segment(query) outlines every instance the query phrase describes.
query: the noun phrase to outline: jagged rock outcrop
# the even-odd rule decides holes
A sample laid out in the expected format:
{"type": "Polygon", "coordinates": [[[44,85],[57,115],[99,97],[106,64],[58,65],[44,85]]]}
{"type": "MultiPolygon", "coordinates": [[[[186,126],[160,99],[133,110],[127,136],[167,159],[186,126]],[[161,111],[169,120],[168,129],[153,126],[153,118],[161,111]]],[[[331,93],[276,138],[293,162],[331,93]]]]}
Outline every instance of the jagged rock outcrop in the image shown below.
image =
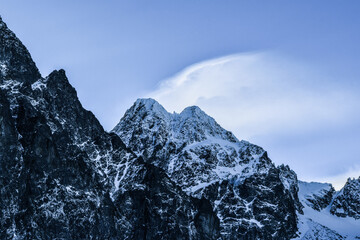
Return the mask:
{"type": "Polygon", "coordinates": [[[341,217],[352,217],[356,219],[360,219],[360,177],[357,179],[353,179],[349,178],[346,183],[344,187],[337,193],[331,205],[330,212],[335,215],[341,217]]]}
{"type": "Polygon", "coordinates": [[[41,77],[27,50],[11,31],[6,26],[0,19],[0,110],[1,114],[0,123],[0,239],[7,239],[150,239],[215,239],[219,233],[218,220],[206,199],[201,200],[190,197],[183,192],[160,169],[144,162],[125,146],[117,135],[105,132],[93,114],[83,108],[77,97],[76,91],[69,83],[64,70],[55,71],[45,78],[41,77]]]}
{"type": "Polygon", "coordinates": [[[163,170],[151,164],[138,162],[131,166],[135,170],[134,174],[123,175],[123,181],[129,183],[121,188],[114,196],[114,203],[117,210],[123,218],[118,222],[123,238],[136,239],[218,239],[219,235],[219,220],[211,207],[210,202],[205,199],[197,199],[187,195],[172,181],[171,181],[163,170]],[[128,181],[130,177],[132,182],[128,181]]]}
{"type": "MultiPolygon", "coordinates": [[[[100,149],[104,151],[111,147],[111,136],[105,133],[93,114],[83,109],[77,98],[75,90],[70,86],[63,70],[55,71],[45,78],[41,77],[27,50],[11,31],[6,26],[4,22],[0,21],[0,37],[1,87],[2,135],[1,144],[2,148],[0,178],[1,184],[1,227],[0,238],[5,239],[15,238],[20,239],[49,239],[60,238],[64,239],[95,238],[101,233],[106,238],[116,237],[115,226],[105,219],[116,217],[113,213],[107,213],[106,209],[110,207],[112,203],[109,199],[110,186],[102,183],[109,180],[101,176],[96,169],[100,168],[98,163],[105,158],[99,157],[98,162],[93,161],[91,149],[100,149]]],[[[119,157],[130,152],[117,145],[119,157]]]]}
{"type": "Polygon", "coordinates": [[[294,236],[297,230],[296,223],[296,209],[301,210],[297,197],[297,179],[288,167],[276,168],[262,148],[245,141],[240,141],[230,132],[225,130],[210,117],[197,107],[189,107],[179,114],[170,114],[158,103],[152,99],[139,99],[125,114],[113,131],[120,136],[124,143],[138,155],[144,155],[145,161],[165,170],[168,176],[190,195],[199,199],[204,198],[209,200],[220,220],[221,239],[288,239],[294,236]]]}
{"type": "Polygon", "coordinates": [[[303,210],[302,212],[303,207],[301,203],[300,202],[298,195],[299,189],[299,181],[295,172],[287,165],[281,164],[283,165],[278,166],[280,179],[284,185],[285,189],[287,189],[291,195],[291,197],[293,200],[297,211],[301,214],[303,214],[303,210]]]}
{"type": "Polygon", "coordinates": [[[295,172],[283,165],[276,167],[262,148],[246,141],[240,141],[230,132],[224,129],[198,107],[189,107],[179,114],[170,114],[158,103],[151,99],[139,99],[128,111],[111,133],[106,132],[92,113],[84,109],[79,101],[75,90],[68,81],[64,70],[53,71],[47,78],[41,76],[27,49],[0,18],[0,239],[215,239],[288,239],[296,237],[300,239],[338,239],[359,237],[360,224],[354,219],[359,219],[359,180],[349,180],[344,189],[334,195],[334,189],[329,185],[323,184],[320,188],[306,187],[306,183],[297,180],[295,172]],[[338,216],[347,217],[344,223],[338,216]]]}
{"type": "Polygon", "coordinates": [[[2,79],[17,79],[23,81],[27,81],[36,80],[41,77],[39,72],[28,51],[26,48],[11,30],[8,29],[6,24],[2,20],[0,16],[0,75],[2,79]]]}

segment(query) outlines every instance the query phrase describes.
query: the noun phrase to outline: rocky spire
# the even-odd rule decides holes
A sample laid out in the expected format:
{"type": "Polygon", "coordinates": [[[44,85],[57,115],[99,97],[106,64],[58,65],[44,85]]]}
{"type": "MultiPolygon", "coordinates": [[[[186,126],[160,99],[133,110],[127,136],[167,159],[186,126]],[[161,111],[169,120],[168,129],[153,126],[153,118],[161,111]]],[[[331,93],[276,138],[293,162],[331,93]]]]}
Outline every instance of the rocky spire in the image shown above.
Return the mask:
{"type": "Polygon", "coordinates": [[[348,179],[345,185],[336,195],[333,200],[330,210],[331,213],[339,217],[352,217],[356,219],[360,219],[360,176],[358,179],[352,178],[354,179],[348,178],[348,179]]]}
{"type": "Polygon", "coordinates": [[[0,16],[0,79],[4,80],[8,80],[10,79],[28,82],[33,82],[42,77],[41,76],[40,73],[31,57],[31,56],[27,49],[11,30],[7,26],[0,16]]]}

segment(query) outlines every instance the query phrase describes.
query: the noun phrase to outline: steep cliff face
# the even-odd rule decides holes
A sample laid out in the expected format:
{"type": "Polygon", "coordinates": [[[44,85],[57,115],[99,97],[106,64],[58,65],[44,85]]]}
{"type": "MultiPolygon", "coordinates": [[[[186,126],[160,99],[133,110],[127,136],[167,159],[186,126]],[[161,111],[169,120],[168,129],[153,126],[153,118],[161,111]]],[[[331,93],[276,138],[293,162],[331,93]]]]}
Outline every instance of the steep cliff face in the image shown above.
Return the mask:
{"type": "Polygon", "coordinates": [[[162,168],[172,180],[178,184],[187,194],[199,199],[204,198],[209,200],[220,221],[220,230],[222,239],[287,239],[294,236],[297,230],[296,223],[296,210],[302,211],[297,198],[297,183],[296,174],[284,166],[276,168],[262,148],[245,141],[240,141],[230,132],[225,130],[210,117],[197,107],[189,107],[179,114],[170,114],[158,103],[152,99],[139,99],[125,114],[113,131],[120,136],[127,146],[137,154],[144,156],[146,162],[162,168]]]}
{"type": "Polygon", "coordinates": [[[2,20],[0,16],[0,74],[3,79],[17,79],[25,82],[30,81],[30,82],[38,79],[41,77],[39,72],[28,51],[26,48],[11,30],[8,29],[6,24],[2,20]]]}
{"type": "Polygon", "coordinates": [[[122,185],[121,189],[115,193],[113,198],[116,209],[122,217],[117,223],[121,232],[122,238],[131,239],[218,239],[219,235],[219,220],[212,208],[209,201],[205,199],[196,199],[186,194],[172,181],[171,181],[163,170],[152,165],[139,161],[136,163],[130,163],[126,173],[121,176],[120,181],[128,183],[122,185]]]}
{"type": "MultiPolygon", "coordinates": [[[[98,161],[93,161],[94,148],[105,151],[112,147],[110,135],[105,133],[93,114],[83,109],[77,98],[75,90],[70,86],[63,70],[55,71],[45,78],[41,77],[27,50],[11,31],[6,26],[4,22],[0,21],[0,37],[1,51],[0,55],[1,69],[1,97],[2,125],[1,145],[3,149],[1,157],[1,171],[1,238],[51,239],[56,238],[72,239],[77,238],[88,238],[101,233],[108,237],[116,236],[115,226],[105,219],[116,217],[113,213],[107,213],[106,209],[113,203],[109,200],[110,184],[104,184],[108,179],[101,176],[97,170],[101,168],[101,161],[105,161],[104,157],[99,157],[98,161]]],[[[119,157],[129,152],[118,146],[119,157]]]]}
{"type": "Polygon", "coordinates": [[[0,95],[0,151],[0,194],[0,239],[128,239],[140,238],[149,239],[174,237],[174,239],[214,239],[218,234],[218,220],[206,200],[195,199],[185,194],[159,169],[145,163],[128,149],[124,145],[117,135],[106,133],[93,114],[83,108],[77,97],[76,91],[69,83],[64,70],[55,71],[45,78],[41,77],[27,50],[1,19],[0,24],[0,60],[1,64],[0,95]]]}
{"type": "Polygon", "coordinates": [[[349,180],[341,192],[335,193],[331,185],[299,182],[295,173],[287,166],[275,166],[262,148],[245,141],[240,141],[230,132],[224,129],[198,107],[189,107],[179,114],[170,114],[153,99],[139,99],[128,111],[111,133],[106,132],[92,113],[84,109],[78,99],[75,89],[70,85],[64,70],[53,71],[48,77],[42,77],[26,48],[0,18],[0,239],[291,239],[340,239],[360,237],[359,210],[359,180],[349,180]]]}

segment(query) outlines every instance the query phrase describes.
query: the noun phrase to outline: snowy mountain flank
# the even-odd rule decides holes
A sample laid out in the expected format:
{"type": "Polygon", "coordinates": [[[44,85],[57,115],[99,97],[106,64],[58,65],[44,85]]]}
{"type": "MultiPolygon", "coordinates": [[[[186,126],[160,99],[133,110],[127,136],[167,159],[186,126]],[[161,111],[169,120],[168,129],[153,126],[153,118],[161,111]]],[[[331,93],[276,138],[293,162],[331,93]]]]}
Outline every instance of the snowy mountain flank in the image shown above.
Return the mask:
{"type": "Polygon", "coordinates": [[[266,153],[262,148],[244,141],[240,141],[230,132],[222,128],[210,117],[197,107],[190,107],[185,109],[179,114],[169,114],[159,103],[151,99],[139,99],[125,114],[118,125],[114,128],[113,132],[119,135],[126,145],[137,154],[143,156],[145,161],[163,169],[172,180],[178,184],[184,192],[193,197],[209,199],[214,210],[220,222],[220,236],[225,239],[258,238],[291,238],[296,231],[296,208],[301,211],[296,192],[296,179],[286,178],[282,172],[291,171],[287,168],[276,168],[271,162],[266,153]]]}
{"type": "Polygon", "coordinates": [[[230,132],[220,127],[214,119],[195,106],[184,109],[180,114],[167,112],[159,103],[152,99],[138,99],[112,131],[120,136],[124,143],[138,155],[144,156],[144,160],[163,169],[171,179],[179,185],[187,194],[197,198],[204,198],[209,199],[220,221],[220,235],[222,239],[249,239],[247,231],[242,229],[251,229],[257,233],[249,238],[262,239],[354,239],[360,235],[360,221],[356,220],[359,212],[360,186],[360,180],[350,180],[341,191],[335,192],[331,184],[309,183],[298,181],[295,173],[287,166],[276,167],[267,156],[266,152],[262,148],[245,141],[240,141],[230,132]],[[275,234],[286,232],[281,227],[286,225],[287,229],[292,229],[294,235],[280,236],[275,234]],[[340,225],[348,227],[339,229],[340,225]],[[342,224],[332,224],[338,222],[342,224]]]}
{"type": "Polygon", "coordinates": [[[224,129],[213,119],[196,106],[188,107],[180,113],[169,113],[154,99],[139,99],[127,111],[115,128],[107,133],[93,114],[82,107],[75,90],[70,84],[64,70],[56,70],[45,77],[41,76],[27,49],[0,18],[0,224],[0,239],[250,239],[360,239],[360,179],[349,179],[342,190],[336,192],[331,184],[302,182],[298,180],[295,172],[285,165],[275,166],[264,149],[246,141],[240,141],[230,132],[224,129]]]}

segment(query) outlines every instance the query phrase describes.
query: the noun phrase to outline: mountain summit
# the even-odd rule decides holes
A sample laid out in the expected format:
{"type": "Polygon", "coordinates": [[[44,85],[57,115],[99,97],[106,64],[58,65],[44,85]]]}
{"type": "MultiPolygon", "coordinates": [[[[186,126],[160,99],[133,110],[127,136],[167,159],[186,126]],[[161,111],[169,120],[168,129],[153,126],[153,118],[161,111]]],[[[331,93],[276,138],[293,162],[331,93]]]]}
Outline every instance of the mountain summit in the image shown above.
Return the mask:
{"type": "Polygon", "coordinates": [[[29,80],[33,81],[39,79],[41,76],[27,49],[16,36],[12,31],[8,29],[7,25],[3,21],[0,16],[0,44],[1,48],[0,55],[0,77],[4,79],[16,79],[24,81],[29,80]]]}
{"type": "Polygon", "coordinates": [[[0,19],[0,235],[0,239],[196,239],[204,240],[233,239],[353,239],[360,238],[359,209],[359,179],[350,179],[340,192],[335,192],[329,184],[306,183],[298,181],[295,173],[287,165],[275,166],[264,149],[246,141],[240,141],[199,108],[194,106],[186,108],[180,113],[169,113],[153,99],[138,99],[126,113],[111,133],[106,132],[93,114],[82,106],[64,70],[55,70],[46,77],[42,77],[26,48],[0,19]]]}
{"type": "Polygon", "coordinates": [[[358,216],[358,208],[359,192],[358,181],[349,179],[343,190],[336,193],[331,184],[309,183],[298,181],[295,173],[287,166],[276,167],[271,161],[263,149],[246,141],[240,141],[230,132],[224,129],[198,107],[192,106],[184,109],[180,114],[167,112],[159,103],[152,99],[138,99],[134,104],[125,114],[118,124],[112,131],[121,137],[124,143],[138,155],[144,157],[145,161],[159,167],[189,195],[199,199],[209,199],[220,222],[220,235],[222,239],[296,239],[351,239],[360,235],[360,231],[353,229],[359,229],[360,223],[355,220],[358,216]],[[338,217],[346,217],[346,220],[338,217]]]}
{"type": "Polygon", "coordinates": [[[134,104],[125,114],[113,131],[118,134],[125,144],[137,154],[143,156],[145,161],[160,168],[189,195],[199,199],[209,199],[220,221],[220,233],[223,239],[239,239],[252,237],[261,238],[270,238],[275,236],[279,239],[287,239],[296,235],[296,209],[301,210],[297,197],[296,176],[289,168],[276,168],[262,148],[245,141],[240,141],[230,132],[222,128],[213,118],[209,116],[198,107],[194,106],[186,108],[180,113],[169,113],[158,103],[152,99],[139,99],[134,104]],[[293,178],[287,179],[288,175],[293,178]]]}
{"type": "MultiPolygon", "coordinates": [[[[167,112],[163,106],[153,99],[138,99],[131,108],[127,110],[124,116],[116,127],[111,131],[120,135],[126,144],[130,144],[130,142],[135,145],[140,149],[145,150],[145,149],[142,145],[142,141],[131,138],[140,135],[145,138],[151,134],[153,137],[151,145],[164,145],[168,140],[178,144],[197,142],[212,138],[222,140],[233,142],[238,142],[235,136],[230,132],[222,128],[213,118],[209,116],[198,107],[196,106],[185,108],[180,114],[167,112]],[[143,133],[139,133],[135,131],[143,131],[143,133]]],[[[153,153],[147,153],[149,156],[153,153]]]]}

